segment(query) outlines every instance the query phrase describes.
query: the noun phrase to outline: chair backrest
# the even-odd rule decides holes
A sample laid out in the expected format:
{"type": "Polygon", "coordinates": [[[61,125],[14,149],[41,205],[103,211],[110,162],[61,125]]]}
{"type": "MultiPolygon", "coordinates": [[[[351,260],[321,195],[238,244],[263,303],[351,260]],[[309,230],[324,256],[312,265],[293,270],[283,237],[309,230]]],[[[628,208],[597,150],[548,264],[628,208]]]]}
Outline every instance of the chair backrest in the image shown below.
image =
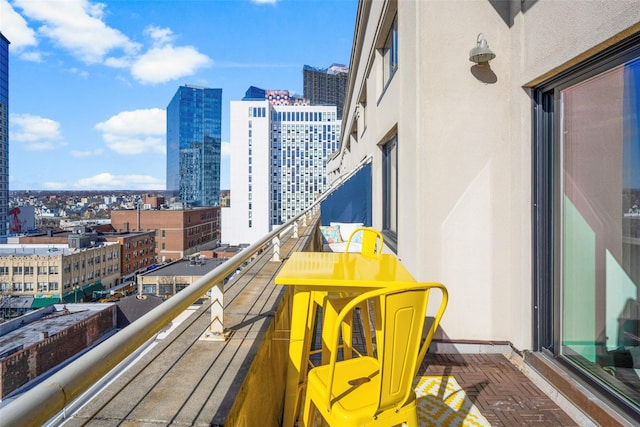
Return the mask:
{"type": "Polygon", "coordinates": [[[345,252],[349,252],[350,245],[357,242],[361,243],[361,253],[368,255],[378,254],[382,251],[384,240],[383,235],[378,231],[369,227],[357,227],[351,234],[346,244],[345,252]]]}
{"type": "Polygon", "coordinates": [[[328,384],[329,396],[331,396],[341,322],[357,305],[366,300],[373,299],[378,307],[376,314],[377,329],[382,331],[377,340],[377,355],[381,377],[377,412],[404,405],[410,397],[413,380],[441,319],[447,304],[448,296],[446,288],[440,283],[404,283],[395,283],[388,287],[364,293],[350,301],[338,315],[333,336],[337,338],[336,343],[331,343],[330,372],[328,384]],[[443,295],[433,322],[421,346],[423,328],[430,290],[434,288],[439,289],[443,295]]]}

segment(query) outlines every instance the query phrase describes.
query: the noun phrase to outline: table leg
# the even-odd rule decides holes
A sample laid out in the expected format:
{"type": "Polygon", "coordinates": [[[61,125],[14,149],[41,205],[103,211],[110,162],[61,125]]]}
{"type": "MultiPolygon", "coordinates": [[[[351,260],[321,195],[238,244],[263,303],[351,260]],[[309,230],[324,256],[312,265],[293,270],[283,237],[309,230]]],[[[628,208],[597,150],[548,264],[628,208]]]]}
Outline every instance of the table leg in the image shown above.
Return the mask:
{"type": "Polygon", "coordinates": [[[340,307],[335,304],[330,298],[325,298],[322,314],[322,364],[325,365],[329,363],[330,353],[328,349],[330,343],[334,342],[336,338],[333,335],[333,330],[340,307]]]}
{"type": "Polygon", "coordinates": [[[283,419],[283,427],[293,427],[297,418],[302,386],[306,378],[307,364],[315,314],[315,310],[310,303],[310,292],[294,290],[290,331],[289,354],[289,361],[287,369],[287,375],[283,419]]]}

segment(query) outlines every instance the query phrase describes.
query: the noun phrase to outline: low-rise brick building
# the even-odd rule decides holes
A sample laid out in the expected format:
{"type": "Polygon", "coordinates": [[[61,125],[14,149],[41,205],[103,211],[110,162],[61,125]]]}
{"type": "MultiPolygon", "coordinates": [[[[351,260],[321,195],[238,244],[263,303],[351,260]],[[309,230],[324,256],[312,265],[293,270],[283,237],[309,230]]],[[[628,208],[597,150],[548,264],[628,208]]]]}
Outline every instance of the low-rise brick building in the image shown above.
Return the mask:
{"type": "Polygon", "coordinates": [[[121,232],[142,231],[153,231],[155,236],[155,251],[157,261],[161,263],[180,259],[184,257],[198,252],[202,247],[217,243],[220,239],[220,207],[203,207],[198,208],[179,210],[168,209],[164,210],[115,210],[111,212],[111,224],[114,229],[121,232]]]}

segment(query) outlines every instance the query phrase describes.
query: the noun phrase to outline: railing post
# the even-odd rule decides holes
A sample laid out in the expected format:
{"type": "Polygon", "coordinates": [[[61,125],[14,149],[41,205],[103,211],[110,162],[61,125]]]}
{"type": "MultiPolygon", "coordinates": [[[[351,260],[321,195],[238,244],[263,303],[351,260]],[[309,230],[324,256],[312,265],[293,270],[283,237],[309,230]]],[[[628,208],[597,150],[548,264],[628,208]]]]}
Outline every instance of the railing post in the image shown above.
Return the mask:
{"type": "Polygon", "coordinates": [[[281,262],[280,255],[280,240],[279,235],[276,235],[272,240],[273,251],[274,251],[271,261],[281,262]]]}
{"type": "Polygon", "coordinates": [[[299,237],[298,230],[298,221],[297,219],[294,223],[293,228],[294,226],[293,233],[293,238],[297,238],[299,237]]]}
{"type": "Polygon", "coordinates": [[[224,283],[222,282],[212,287],[210,291],[211,295],[211,322],[209,330],[203,334],[202,339],[213,341],[225,341],[227,338],[224,328],[224,283]]]}
{"type": "Polygon", "coordinates": [[[305,213],[302,217],[302,225],[303,227],[307,227],[307,213],[305,213]]]}

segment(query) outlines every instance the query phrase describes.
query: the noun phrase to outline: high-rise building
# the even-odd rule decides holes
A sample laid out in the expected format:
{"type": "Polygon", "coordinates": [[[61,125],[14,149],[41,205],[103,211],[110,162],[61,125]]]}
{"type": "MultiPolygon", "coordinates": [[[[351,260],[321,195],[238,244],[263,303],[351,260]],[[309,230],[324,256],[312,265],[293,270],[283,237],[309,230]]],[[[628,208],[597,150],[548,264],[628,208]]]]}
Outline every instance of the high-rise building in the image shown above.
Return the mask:
{"type": "Polygon", "coordinates": [[[9,167],[8,163],[9,157],[8,124],[8,116],[9,66],[8,47],[10,43],[0,32],[0,243],[5,242],[6,240],[8,219],[7,215],[9,198],[8,197],[9,190],[8,187],[9,167]]]}
{"type": "Polygon", "coordinates": [[[342,118],[342,114],[347,84],[348,74],[348,69],[345,65],[339,64],[332,64],[328,68],[324,69],[313,67],[308,65],[304,65],[303,70],[303,86],[304,98],[308,100],[311,105],[335,105],[337,109],[338,120],[342,118]]]}
{"type": "Polygon", "coordinates": [[[180,86],[167,108],[167,202],[178,201],[193,206],[219,206],[221,139],[221,104],[222,90],[189,85],[180,86]]]}
{"type": "Polygon", "coordinates": [[[234,244],[251,243],[294,216],[310,205],[326,187],[326,159],[337,147],[341,126],[335,106],[310,106],[305,99],[292,95],[287,91],[262,91],[252,87],[242,101],[232,101],[230,109],[230,132],[231,160],[230,171],[231,195],[230,208],[222,208],[222,242],[234,244]]]}

